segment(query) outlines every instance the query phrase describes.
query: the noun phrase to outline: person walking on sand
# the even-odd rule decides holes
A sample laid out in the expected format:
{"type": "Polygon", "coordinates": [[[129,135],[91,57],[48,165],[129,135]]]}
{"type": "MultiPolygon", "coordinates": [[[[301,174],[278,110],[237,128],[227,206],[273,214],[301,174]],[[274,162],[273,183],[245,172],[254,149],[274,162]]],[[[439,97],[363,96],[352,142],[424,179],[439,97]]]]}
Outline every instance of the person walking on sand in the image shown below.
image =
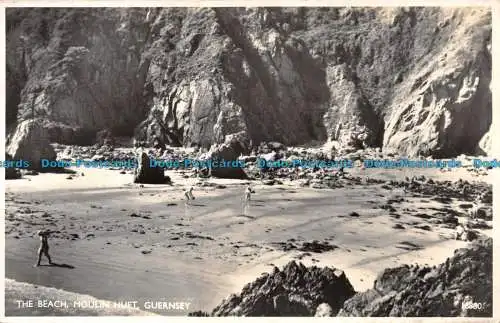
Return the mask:
{"type": "Polygon", "coordinates": [[[192,192],[193,191],[193,187],[192,186],[188,189],[190,190],[185,190],[184,193],[185,198],[186,196],[186,200],[194,200],[195,198],[192,192]]]}
{"type": "Polygon", "coordinates": [[[251,194],[256,192],[254,191],[253,191],[250,185],[247,185],[247,187],[245,191],[245,202],[248,203],[251,199],[251,194]]]}
{"type": "Polygon", "coordinates": [[[40,246],[38,250],[38,258],[37,262],[34,267],[36,267],[40,266],[42,255],[42,254],[46,256],[51,266],[53,263],[49,254],[48,235],[49,237],[50,231],[46,230],[41,230],[37,232],[37,234],[40,238],[40,242],[41,240],[40,246]]]}

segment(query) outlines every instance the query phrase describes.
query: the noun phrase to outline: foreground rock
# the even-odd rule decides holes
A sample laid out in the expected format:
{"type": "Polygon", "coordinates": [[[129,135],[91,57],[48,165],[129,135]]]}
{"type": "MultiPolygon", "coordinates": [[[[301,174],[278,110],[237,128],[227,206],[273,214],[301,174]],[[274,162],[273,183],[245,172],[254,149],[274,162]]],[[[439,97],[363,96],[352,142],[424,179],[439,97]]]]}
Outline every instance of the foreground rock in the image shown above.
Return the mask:
{"type": "Polygon", "coordinates": [[[138,165],[134,172],[134,183],[153,184],[163,184],[167,182],[167,180],[164,174],[164,169],[160,167],[150,167],[150,159],[146,152],[140,152],[139,157],[137,161],[138,165]]]}
{"type": "Polygon", "coordinates": [[[56,160],[56,153],[54,149],[50,144],[48,131],[36,120],[28,120],[20,123],[17,127],[13,135],[10,139],[7,149],[7,153],[12,156],[12,158],[16,160],[20,159],[28,161],[31,165],[27,168],[38,170],[42,170],[41,159],[56,160]]]}
{"type": "MultiPolygon", "coordinates": [[[[319,305],[325,303],[331,308],[331,312],[337,313],[344,302],[355,294],[354,290],[342,270],[331,268],[306,267],[302,264],[292,261],[285,266],[281,272],[276,266],[271,274],[265,274],[252,283],[246,285],[240,295],[231,295],[212,311],[213,316],[315,316],[319,305]]],[[[325,313],[324,309],[318,312],[325,313]]],[[[326,309],[326,305],[321,306],[326,309]]]]}
{"type": "Polygon", "coordinates": [[[492,238],[474,243],[471,248],[458,249],[453,256],[436,268],[412,266],[404,266],[385,270],[376,281],[373,289],[358,294],[346,302],[337,316],[395,316],[399,317],[406,316],[459,316],[492,317],[492,238]],[[469,301],[482,304],[483,308],[479,310],[462,308],[469,301]]]}

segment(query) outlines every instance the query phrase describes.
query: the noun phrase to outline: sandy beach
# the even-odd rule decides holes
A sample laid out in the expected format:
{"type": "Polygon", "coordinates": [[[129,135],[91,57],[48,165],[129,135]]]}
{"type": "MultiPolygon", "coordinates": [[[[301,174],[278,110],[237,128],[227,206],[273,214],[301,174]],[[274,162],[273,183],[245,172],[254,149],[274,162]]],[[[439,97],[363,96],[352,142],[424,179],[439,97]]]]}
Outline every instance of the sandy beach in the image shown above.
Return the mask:
{"type": "MultiPolygon", "coordinates": [[[[198,178],[183,178],[182,172],[166,171],[173,181],[174,185],[132,185],[132,175],[109,169],[75,169],[78,175],[69,180],[66,174],[43,174],[6,182],[6,277],[16,281],[45,286],[111,301],[137,301],[143,307],[145,302],[190,302],[189,310],[154,309],[149,311],[163,315],[183,315],[196,310],[209,311],[228,295],[240,291],[243,286],[264,272],[298,258],[306,265],[331,266],[344,270],[356,292],[372,288],[374,279],[383,269],[401,264],[439,264],[452,255],[454,250],[468,244],[453,239],[453,230],[432,224],[432,214],[444,204],[431,198],[408,193],[404,202],[393,204],[399,217],[389,215],[387,210],[379,208],[395,192],[383,190],[380,184],[350,185],[337,189],[321,189],[303,188],[292,182],[285,182],[281,185],[267,186],[256,180],[252,184],[256,192],[248,208],[243,206],[243,192],[248,181],[220,179],[207,179],[213,186],[197,187],[198,178]],[[50,252],[56,265],[34,268],[38,242],[35,232],[43,228],[56,231],[50,241],[50,252]],[[294,250],[285,251],[279,246],[288,241],[298,243],[313,240],[322,241],[334,246],[333,250],[322,253],[306,253],[294,250]],[[186,205],[182,192],[187,183],[195,186],[195,200],[186,205]]],[[[463,168],[444,173],[437,170],[421,170],[414,175],[424,174],[434,180],[466,179],[470,181],[479,180],[463,168]]],[[[410,170],[370,170],[352,169],[352,175],[389,180],[410,175],[410,170]]],[[[30,315],[31,309],[16,309],[14,294],[6,293],[6,315],[30,315]]],[[[460,210],[459,206],[463,201],[456,200],[445,206],[460,210]]],[[[487,182],[492,173],[479,179],[487,182]]],[[[482,230],[488,236],[492,230],[482,230]]]]}

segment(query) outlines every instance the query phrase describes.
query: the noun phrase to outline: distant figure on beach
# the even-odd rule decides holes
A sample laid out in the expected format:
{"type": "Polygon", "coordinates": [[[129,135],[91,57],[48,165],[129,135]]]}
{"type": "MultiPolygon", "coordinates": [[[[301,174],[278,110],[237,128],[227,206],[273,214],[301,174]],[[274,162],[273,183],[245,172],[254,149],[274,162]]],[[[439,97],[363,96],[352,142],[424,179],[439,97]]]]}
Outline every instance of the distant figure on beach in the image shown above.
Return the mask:
{"type": "Polygon", "coordinates": [[[41,230],[37,232],[37,234],[40,238],[41,242],[40,246],[38,250],[38,258],[37,262],[34,267],[36,267],[40,266],[42,254],[46,256],[49,261],[49,264],[52,265],[51,256],[50,258],[49,252],[48,237],[51,232],[47,230],[41,230]]]}
{"type": "Polygon", "coordinates": [[[195,198],[192,192],[194,188],[191,186],[189,189],[184,191],[184,196],[185,196],[187,200],[194,200],[195,198]]]}
{"type": "Polygon", "coordinates": [[[251,200],[251,194],[256,192],[252,190],[250,185],[247,185],[247,187],[245,191],[245,201],[248,202],[251,200]]]}

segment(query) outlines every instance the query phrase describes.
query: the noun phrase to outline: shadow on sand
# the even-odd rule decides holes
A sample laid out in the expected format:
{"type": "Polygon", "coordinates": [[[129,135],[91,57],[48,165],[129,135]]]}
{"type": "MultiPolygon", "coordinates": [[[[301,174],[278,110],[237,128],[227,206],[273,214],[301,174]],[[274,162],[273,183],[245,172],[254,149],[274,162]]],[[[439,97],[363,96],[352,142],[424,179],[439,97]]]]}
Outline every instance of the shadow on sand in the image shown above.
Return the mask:
{"type": "Polygon", "coordinates": [[[238,217],[244,217],[250,219],[256,219],[256,217],[243,214],[239,214],[241,215],[238,215],[238,217]]]}
{"type": "Polygon", "coordinates": [[[51,263],[53,264],[48,264],[40,265],[41,268],[43,266],[48,267],[57,267],[70,269],[74,269],[75,267],[71,265],[67,264],[51,263]]]}
{"type": "Polygon", "coordinates": [[[62,174],[77,174],[77,171],[69,169],[63,168],[43,168],[37,171],[40,173],[45,173],[62,174]]]}

